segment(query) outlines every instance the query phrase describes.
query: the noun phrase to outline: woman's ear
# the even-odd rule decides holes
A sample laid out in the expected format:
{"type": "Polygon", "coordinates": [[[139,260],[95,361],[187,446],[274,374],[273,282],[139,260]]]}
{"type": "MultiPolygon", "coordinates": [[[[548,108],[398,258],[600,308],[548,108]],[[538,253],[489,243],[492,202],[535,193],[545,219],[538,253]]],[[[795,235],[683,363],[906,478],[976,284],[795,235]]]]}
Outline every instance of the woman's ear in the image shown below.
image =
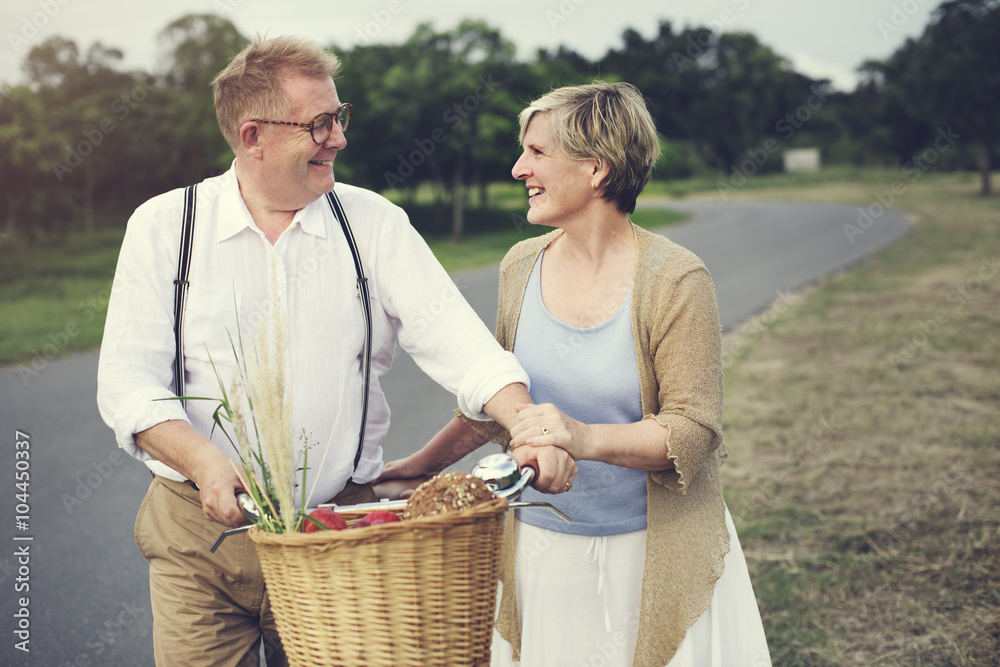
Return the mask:
{"type": "Polygon", "coordinates": [[[605,179],[607,178],[610,172],[610,168],[607,162],[598,158],[594,158],[591,179],[591,184],[594,191],[597,192],[601,190],[604,184],[605,179]]]}

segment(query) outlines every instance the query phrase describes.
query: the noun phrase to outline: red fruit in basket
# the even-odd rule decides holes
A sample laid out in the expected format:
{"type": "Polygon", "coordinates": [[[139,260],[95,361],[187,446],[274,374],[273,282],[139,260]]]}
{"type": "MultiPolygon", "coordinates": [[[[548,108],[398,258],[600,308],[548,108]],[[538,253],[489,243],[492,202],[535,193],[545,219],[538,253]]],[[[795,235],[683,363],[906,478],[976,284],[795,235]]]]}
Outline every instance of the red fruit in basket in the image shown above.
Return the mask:
{"type": "MultiPolygon", "coordinates": [[[[328,529],[333,530],[342,530],[346,528],[347,524],[345,520],[341,515],[329,508],[319,508],[308,514],[309,517],[318,521],[328,529]]],[[[304,523],[303,532],[310,533],[323,530],[312,521],[307,518],[304,523]]]]}
{"type": "Polygon", "coordinates": [[[374,510],[362,519],[370,525],[378,525],[388,523],[398,522],[399,520],[398,516],[394,513],[388,510],[374,510]]]}
{"type": "Polygon", "coordinates": [[[353,529],[366,527],[370,525],[368,522],[363,519],[359,519],[350,526],[349,527],[353,529]]]}

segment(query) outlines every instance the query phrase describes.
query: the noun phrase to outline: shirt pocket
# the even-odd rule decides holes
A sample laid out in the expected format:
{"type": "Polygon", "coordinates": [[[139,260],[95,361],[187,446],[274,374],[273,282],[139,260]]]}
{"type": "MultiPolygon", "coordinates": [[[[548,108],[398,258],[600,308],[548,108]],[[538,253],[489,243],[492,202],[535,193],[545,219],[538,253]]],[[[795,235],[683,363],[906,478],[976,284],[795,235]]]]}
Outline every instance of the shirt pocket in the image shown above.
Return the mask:
{"type": "Polygon", "coordinates": [[[188,298],[184,318],[184,353],[186,358],[212,363],[218,366],[236,364],[234,349],[239,350],[239,331],[242,296],[240,292],[218,289],[200,289],[191,291],[188,298]]]}

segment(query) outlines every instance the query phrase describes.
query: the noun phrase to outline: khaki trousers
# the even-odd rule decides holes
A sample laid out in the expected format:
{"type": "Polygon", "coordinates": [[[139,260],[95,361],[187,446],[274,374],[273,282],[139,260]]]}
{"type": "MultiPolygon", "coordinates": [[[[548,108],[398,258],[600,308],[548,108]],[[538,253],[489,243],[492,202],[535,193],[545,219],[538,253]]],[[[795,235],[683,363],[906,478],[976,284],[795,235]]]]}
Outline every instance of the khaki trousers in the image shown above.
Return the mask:
{"type": "MultiPolygon", "coordinates": [[[[254,667],[258,665],[262,641],[267,667],[288,665],[270,607],[254,545],[244,532],[228,537],[213,554],[209,550],[225,527],[205,518],[197,489],[192,484],[175,482],[158,476],[153,479],[137,515],[135,533],[136,545],[149,563],[155,661],[158,667],[254,667]]],[[[371,485],[350,484],[334,500],[340,504],[377,501],[371,485]]]]}

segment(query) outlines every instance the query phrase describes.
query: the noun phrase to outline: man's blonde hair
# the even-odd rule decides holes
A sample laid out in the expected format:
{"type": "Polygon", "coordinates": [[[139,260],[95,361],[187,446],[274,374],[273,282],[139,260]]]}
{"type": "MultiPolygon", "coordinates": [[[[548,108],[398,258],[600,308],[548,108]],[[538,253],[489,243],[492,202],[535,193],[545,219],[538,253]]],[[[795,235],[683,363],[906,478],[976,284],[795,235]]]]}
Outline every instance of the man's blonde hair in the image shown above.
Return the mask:
{"type": "Polygon", "coordinates": [[[545,113],[549,119],[557,148],[573,159],[597,158],[602,167],[607,164],[609,172],[600,189],[602,198],[615,203],[623,213],[633,213],[638,196],[650,179],[653,167],[660,154],[660,145],[655,126],[641,93],[631,84],[596,81],[592,84],[558,88],[532,102],[519,115],[520,134],[519,139],[522,144],[529,123],[536,114],[545,113]]]}
{"type": "Polygon", "coordinates": [[[235,153],[240,143],[239,128],[247,119],[258,118],[282,121],[291,106],[279,87],[281,78],[300,76],[312,78],[336,77],[341,63],[336,55],[323,50],[312,42],[291,37],[279,37],[272,39],[258,39],[244,48],[212,82],[216,115],[222,134],[235,153]]]}

